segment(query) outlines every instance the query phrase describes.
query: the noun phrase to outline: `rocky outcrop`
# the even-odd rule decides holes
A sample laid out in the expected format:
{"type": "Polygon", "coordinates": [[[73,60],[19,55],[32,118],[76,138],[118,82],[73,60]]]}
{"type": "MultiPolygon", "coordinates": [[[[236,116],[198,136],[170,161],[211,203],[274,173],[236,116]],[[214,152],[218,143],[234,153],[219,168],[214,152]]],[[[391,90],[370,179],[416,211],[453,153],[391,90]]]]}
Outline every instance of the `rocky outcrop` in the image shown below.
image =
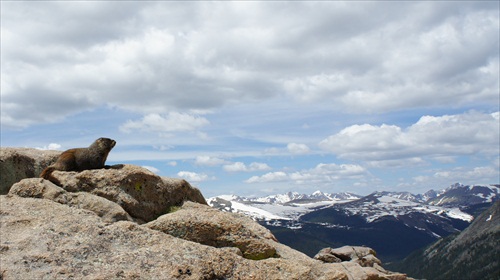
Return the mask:
{"type": "Polygon", "coordinates": [[[354,264],[360,265],[365,268],[365,274],[369,271],[374,274],[383,273],[387,277],[391,279],[407,279],[405,274],[391,272],[381,267],[382,263],[376,256],[376,252],[372,249],[368,247],[356,246],[345,246],[333,249],[331,248],[325,248],[319,251],[313,258],[328,263],[342,263],[348,267],[354,264]]]}
{"type": "Polygon", "coordinates": [[[41,150],[28,148],[2,148],[0,150],[0,172],[1,176],[0,185],[0,194],[7,194],[11,186],[22,179],[38,177],[42,170],[49,165],[55,162],[61,153],[60,151],[41,150]]]}
{"type": "Polygon", "coordinates": [[[381,265],[381,261],[376,257],[376,252],[372,249],[368,247],[356,246],[345,246],[338,248],[334,249],[330,248],[325,248],[320,251],[314,258],[325,262],[331,262],[329,263],[347,261],[351,262],[355,262],[365,267],[372,267],[376,264],[381,265]]]}
{"type": "Polygon", "coordinates": [[[246,258],[257,260],[272,257],[278,257],[276,249],[273,245],[276,244],[276,239],[270,231],[257,223],[246,217],[222,212],[211,207],[190,202],[186,202],[181,209],[168,215],[164,215],[144,226],[164,232],[176,237],[219,248],[228,247],[235,247],[241,250],[242,255],[246,258]]]}
{"type": "Polygon", "coordinates": [[[116,165],[109,169],[86,170],[81,172],[67,172],[55,171],[51,174],[60,182],[60,186],[64,189],[71,192],[84,191],[105,198],[118,204],[131,216],[139,221],[149,222],[164,214],[170,212],[172,207],[181,206],[184,201],[191,201],[203,204],[207,204],[199,189],[193,187],[186,181],[182,179],[166,178],[158,176],[147,169],[132,165],[116,165]]]}
{"type": "Polygon", "coordinates": [[[58,186],[46,180],[38,178],[23,179],[11,187],[8,195],[0,195],[0,226],[2,230],[0,242],[0,279],[57,279],[61,278],[92,279],[406,279],[404,275],[391,273],[371,266],[363,267],[357,262],[325,263],[311,258],[278,242],[268,230],[246,217],[218,211],[207,206],[201,193],[184,180],[160,177],[140,167],[129,165],[118,165],[110,169],[92,170],[80,172],[56,172],[52,173],[62,185],[58,186]]]}
{"type": "Polygon", "coordinates": [[[188,241],[127,221],[121,221],[109,224],[91,212],[43,199],[0,196],[2,237],[0,245],[0,258],[2,279],[135,279],[348,279],[349,275],[341,267],[324,264],[312,260],[299,262],[285,259],[272,258],[259,261],[254,261],[243,258],[237,254],[232,249],[211,247],[188,241]]]}
{"type": "Polygon", "coordinates": [[[114,222],[124,220],[133,221],[133,218],[121,207],[117,204],[104,198],[85,192],[78,192],[74,193],[68,192],[48,181],[40,178],[34,178],[30,179],[25,179],[13,185],[10,190],[9,194],[22,197],[41,198],[50,200],[73,207],[88,210],[93,212],[103,219],[106,222],[114,222]]]}

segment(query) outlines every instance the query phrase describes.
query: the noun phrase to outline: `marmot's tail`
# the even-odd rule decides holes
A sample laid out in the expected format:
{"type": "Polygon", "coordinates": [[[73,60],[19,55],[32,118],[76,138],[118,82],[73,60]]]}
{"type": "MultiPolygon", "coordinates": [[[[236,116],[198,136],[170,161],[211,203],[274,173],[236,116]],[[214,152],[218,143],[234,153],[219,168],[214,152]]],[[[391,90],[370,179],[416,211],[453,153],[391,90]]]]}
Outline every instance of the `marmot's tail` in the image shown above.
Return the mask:
{"type": "Polygon", "coordinates": [[[45,179],[49,180],[49,177],[50,179],[52,172],[56,169],[52,166],[50,166],[46,168],[41,172],[40,177],[45,179]]]}
{"type": "Polygon", "coordinates": [[[50,181],[55,184],[59,186],[61,185],[60,181],[52,175],[53,171],[57,170],[52,166],[48,166],[50,167],[45,168],[40,175],[40,177],[50,181]]]}

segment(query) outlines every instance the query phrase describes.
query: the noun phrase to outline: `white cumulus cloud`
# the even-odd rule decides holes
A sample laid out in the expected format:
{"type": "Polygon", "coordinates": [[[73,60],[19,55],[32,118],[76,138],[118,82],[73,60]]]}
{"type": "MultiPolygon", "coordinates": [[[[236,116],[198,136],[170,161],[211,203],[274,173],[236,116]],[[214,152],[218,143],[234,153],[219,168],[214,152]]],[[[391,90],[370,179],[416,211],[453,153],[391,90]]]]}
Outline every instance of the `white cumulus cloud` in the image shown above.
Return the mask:
{"type": "Polygon", "coordinates": [[[264,163],[253,162],[248,165],[242,162],[233,162],[235,163],[228,164],[223,166],[223,169],[228,172],[245,172],[264,171],[269,170],[272,168],[271,167],[264,163]]]}
{"type": "Polygon", "coordinates": [[[245,181],[247,183],[258,183],[281,182],[290,182],[296,184],[304,184],[308,185],[315,184],[331,184],[336,181],[356,179],[361,179],[368,175],[368,171],[363,167],[359,165],[349,164],[337,164],[333,163],[327,164],[321,163],[313,168],[294,172],[286,172],[280,171],[274,172],[270,172],[260,176],[253,176],[245,181]]]}
{"type": "Polygon", "coordinates": [[[129,133],[136,130],[158,133],[162,135],[167,135],[174,132],[184,132],[195,131],[209,124],[209,122],[206,118],[185,113],[171,112],[165,115],[155,113],[146,115],[140,120],[134,121],[130,120],[119,127],[122,132],[129,133]]]}
{"type": "Polygon", "coordinates": [[[306,145],[305,144],[289,143],[287,146],[288,151],[293,154],[299,155],[306,154],[310,152],[310,148],[306,145]]]}
{"type": "Polygon", "coordinates": [[[197,183],[205,181],[212,180],[213,178],[208,175],[203,173],[199,173],[187,171],[181,171],[176,174],[180,177],[183,178],[189,182],[192,182],[197,183]]]}
{"type": "Polygon", "coordinates": [[[195,160],[195,164],[197,165],[210,166],[214,166],[221,165],[227,162],[225,160],[221,158],[209,156],[197,156],[195,160]]]}
{"type": "Polygon", "coordinates": [[[158,173],[161,171],[157,168],[152,166],[141,166],[144,168],[154,173],[158,173]]]}
{"type": "Polygon", "coordinates": [[[495,2],[448,2],[442,1],[390,3],[386,2],[346,3],[334,1],[263,2],[199,2],[181,3],[165,1],[115,3],[111,1],[53,2],[40,1],[36,2],[8,1],[2,4],[2,123],[10,127],[25,127],[33,124],[59,121],[71,115],[107,105],[144,114],[159,114],[169,110],[212,109],[231,104],[270,100],[283,97],[280,101],[319,104],[329,103],[336,110],[352,113],[363,112],[383,112],[428,106],[458,106],[471,103],[488,104],[498,102],[499,75],[498,6],[495,2]]]}
{"type": "Polygon", "coordinates": [[[280,171],[276,171],[278,172],[273,172],[267,173],[261,176],[253,176],[245,181],[247,183],[257,183],[276,182],[280,182],[289,180],[288,174],[284,172],[280,171]]]}
{"type": "Polygon", "coordinates": [[[476,112],[469,112],[464,114],[437,116],[424,116],[416,123],[406,128],[402,128],[394,125],[375,125],[365,124],[346,127],[336,134],[332,135],[320,142],[320,147],[335,154],[341,158],[371,162],[409,159],[415,162],[421,162],[424,158],[435,158],[439,160],[457,155],[466,155],[481,154],[491,156],[499,153],[499,141],[500,137],[498,113],[488,114],[476,112]]]}
{"type": "Polygon", "coordinates": [[[56,143],[50,143],[49,145],[42,147],[37,148],[37,149],[42,150],[59,150],[63,147],[60,144],[56,143]]]}

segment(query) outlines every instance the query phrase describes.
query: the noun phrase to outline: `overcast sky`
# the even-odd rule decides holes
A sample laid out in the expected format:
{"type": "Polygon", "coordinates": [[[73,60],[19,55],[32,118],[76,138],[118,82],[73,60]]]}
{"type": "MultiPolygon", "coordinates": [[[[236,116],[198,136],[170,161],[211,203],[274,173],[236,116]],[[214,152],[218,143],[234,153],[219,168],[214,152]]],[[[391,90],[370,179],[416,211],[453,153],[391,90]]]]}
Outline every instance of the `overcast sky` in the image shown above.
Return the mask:
{"type": "Polygon", "coordinates": [[[63,150],[87,146],[100,136],[115,139],[118,143],[108,157],[108,164],[127,163],[144,166],[162,176],[182,177],[200,188],[206,197],[222,194],[264,195],[294,191],[310,194],[314,191],[368,193],[378,190],[406,191],[421,193],[431,189],[442,189],[456,182],[467,184],[500,184],[499,1],[482,1],[285,2],[198,2],[100,2],[96,1],[12,2],[1,1],[1,145],[63,150]]]}

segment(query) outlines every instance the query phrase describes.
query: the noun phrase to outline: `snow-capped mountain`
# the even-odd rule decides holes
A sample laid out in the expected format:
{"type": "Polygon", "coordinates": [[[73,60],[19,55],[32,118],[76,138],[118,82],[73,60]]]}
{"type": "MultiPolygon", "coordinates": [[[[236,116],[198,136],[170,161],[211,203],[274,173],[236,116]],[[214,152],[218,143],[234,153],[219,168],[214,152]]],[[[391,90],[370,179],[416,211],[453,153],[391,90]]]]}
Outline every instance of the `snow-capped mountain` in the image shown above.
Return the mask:
{"type": "Polygon", "coordinates": [[[296,192],[288,192],[284,194],[273,195],[264,197],[248,198],[232,195],[223,195],[207,199],[207,203],[213,207],[226,212],[241,213],[251,217],[256,220],[296,220],[302,215],[320,208],[333,205],[333,204],[354,201],[362,197],[351,193],[340,193],[332,194],[324,193],[319,190],[310,195],[306,194],[300,194],[296,192]]]}
{"type": "Polygon", "coordinates": [[[207,202],[213,207],[229,212],[241,213],[251,217],[270,229],[280,241],[307,254],[312,255],[325,246],[357,245],[366,245],[376,249],[382,259],[391,260],[404,257],[412,251],[428,244],[439,238],[462,230],[470,224],[476,212],[469,210],[476,205],[488,205],[500,198],[499,186],[467,186],[456,184],[441,191],[429,191],[424,194],[412,194],[408,192],[375,192],[364,197],[349,193],[330,194],[317,191],[312,194],[302,194],[294,192],[257,198],[248,198],[236,196],[220,196],[208,199],[207,202]]]}
{"type": "Polygon", "coordinates": [[[287,203],[309,203],[313,201],[331,201],[348,200],[361,198],[361,196],[347,192],[330,194],[331,193],[324,193],[318,190],[311,194],[301,194],[297,192],[289,192],[282,194],[271,195],[263,197],[243,197],[235,195],[222,195],[217,197],[230,201],[245,202],[254,202],[274,204],[279,204],[283,205],[287,203]]]}
{"type": "Polygon", "coordinates": [[[498,279],[500,270],[500,248],[498,245],[498,239],[500,235],[500,201],[498,201],[475,218],[473,223],[458,235],[438,240],[424,250],[419,250],[413,253],[404,260],[398,263],[394,263],[389,266],[390,270],[403,272],[418,279],[498,279]]]}
{"type": "Polygon", "coordinates": [[[365,218],[367,222],[373,222],[381,217],[390,216],[397,218],[401,216],[407,215],[413,212],[418,212],[463,220],[470,223],[473,219],[471,215],[463,212],[458,208],[448,208],[437,206],[424,204],[416,196],[398,193],[380,192],[376,192],[355,201],[334,206],[338,209],[348,212],[352,215],[357,215],[365,218]]]}
{"type": "Polygon", "coordinates": [[[352,193],[325,193],[318,191],[311,194],[301,194],[297,192],[290,192],[262,197],[244,197],[233,195],[223,195],[211,198],[207,200],[210,206],[229,212],[243,213],[256,219],[270,220],[274,219],[293,220],[307,213],[328,207],[335,207],[349,212],[353,215],[358,215],[365,218],[367,222],[372,222],[384,216],[391,216],[396,217],[409,214],[411,212],[417,212],[428,213],[461,220],[471,222],[473,217],[461,210],[469,206],[484,203],[491,203],[500,198],[500,190],[499,185],[483,186],[467,186],[457,183],[439,192],[431,190],[423,194],[414,194],[407,192],[395,192],[379,191],[363,197],[352,193]]]}
{"type": "Polygon", "coordinates": [[[437,196],[428,200],[426,204],[448,207],[463,207],[483,203],[489,203],[493,202],[499,198],[500,194],[500,185],[480,186],[473,185],[471,186],[467,186],[457,183],[437,194],[437,196]]]}

